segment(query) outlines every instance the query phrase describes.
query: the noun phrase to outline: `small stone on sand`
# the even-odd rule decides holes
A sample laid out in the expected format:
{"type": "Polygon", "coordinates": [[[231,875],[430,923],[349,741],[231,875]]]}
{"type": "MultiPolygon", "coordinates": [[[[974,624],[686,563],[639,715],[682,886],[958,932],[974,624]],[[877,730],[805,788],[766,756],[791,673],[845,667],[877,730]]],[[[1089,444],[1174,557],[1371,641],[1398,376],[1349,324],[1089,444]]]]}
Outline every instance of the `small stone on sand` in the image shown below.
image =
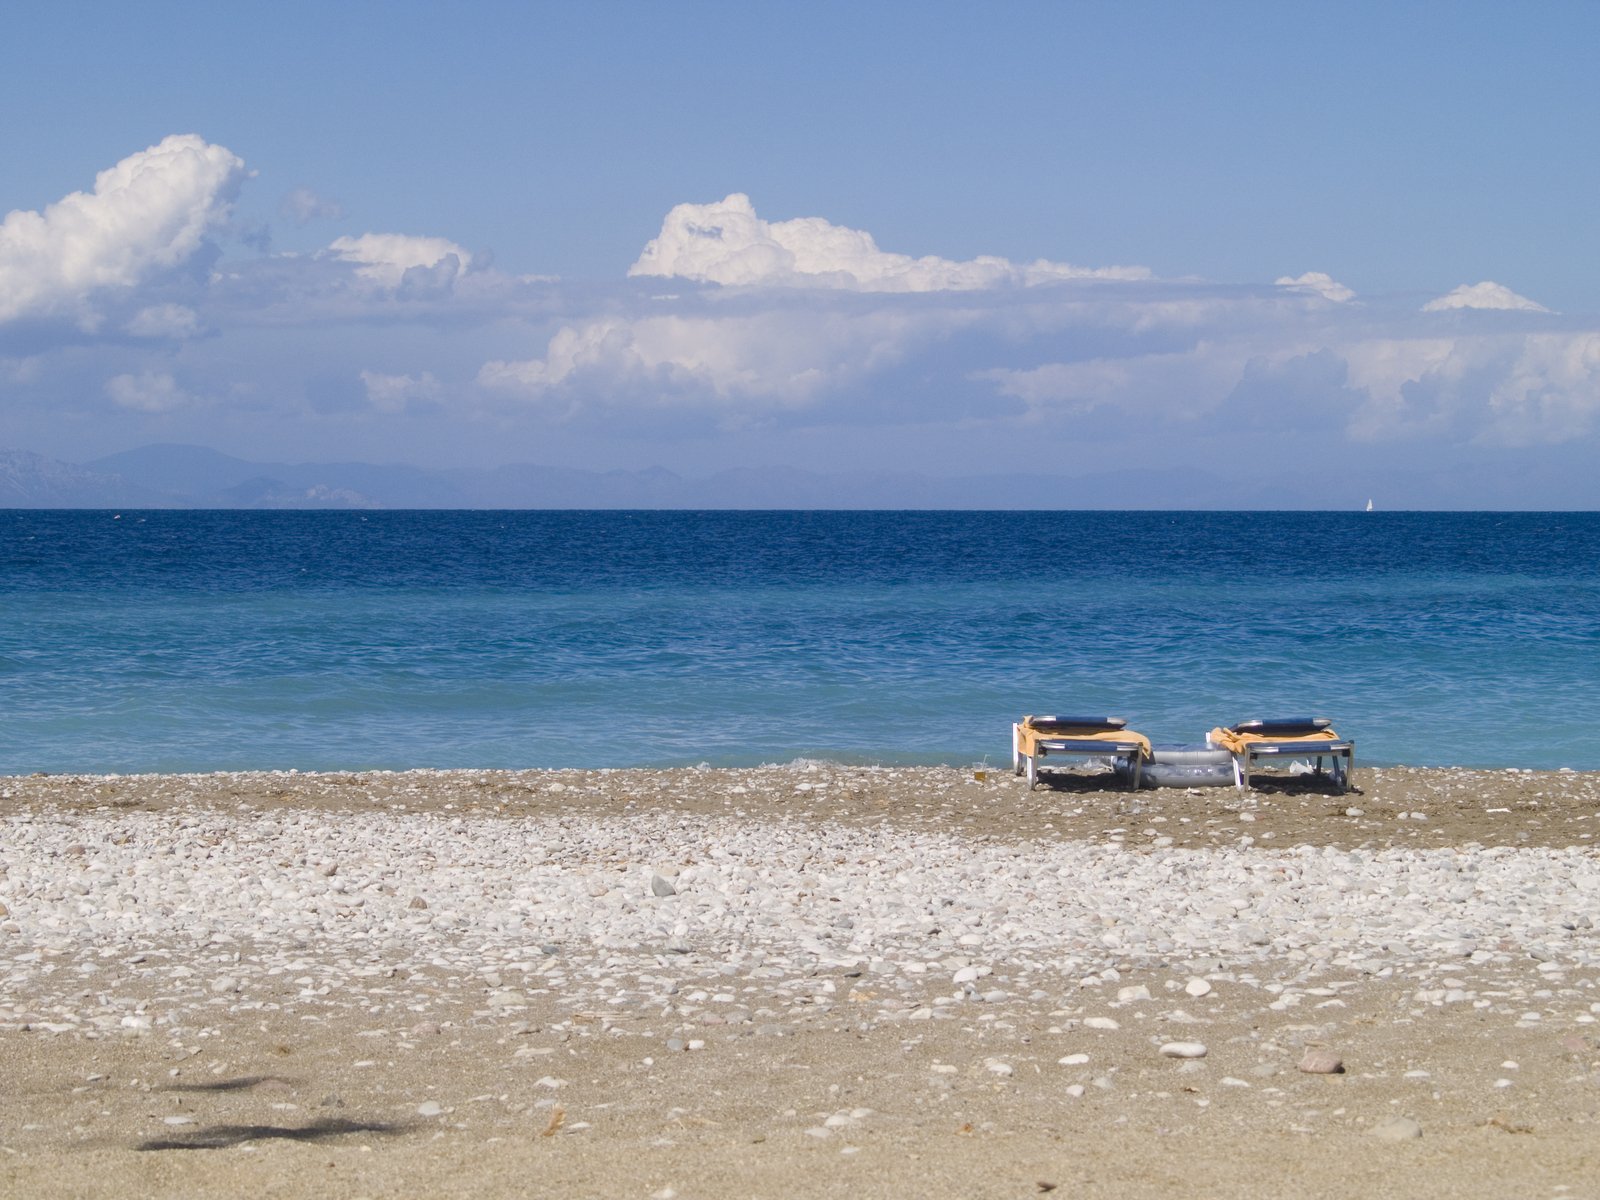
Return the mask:
{"type": "Polygon", "coordinates": [[[1342,1059],[1331,1051],[1322,1048],[1312,1047],[1305,1052],[1298,1064],[1298,1071],[1310,1074],[1342,1074],[1345,1069],[1342,1059]]]}

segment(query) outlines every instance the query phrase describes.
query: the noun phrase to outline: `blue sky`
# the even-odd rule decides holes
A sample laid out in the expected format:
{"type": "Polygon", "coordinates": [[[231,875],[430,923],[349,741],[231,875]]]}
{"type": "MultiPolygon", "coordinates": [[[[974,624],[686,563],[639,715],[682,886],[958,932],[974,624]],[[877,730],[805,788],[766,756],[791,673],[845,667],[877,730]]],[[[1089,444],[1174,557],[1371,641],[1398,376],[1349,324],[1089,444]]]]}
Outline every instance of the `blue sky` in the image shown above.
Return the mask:
{"type": "Polygon", "coordinates": [[[154,441],[193,442],[248,457],[483,465],[515,461],[710,472],[725,465],[1086,473],[1117,463],[1240,474],[1299,460],[1330,476],[1471,468],[1528,478],[1528,503],[1600,506],[1600,487],[1549,483],[1600,448],[1599,161],[1591,51],[1600,41],[1600,7],[1588,4],[1008,4],[282,4],[34,5],[9,14],[0,84],[0,444],[77,462],[154,441]]]}

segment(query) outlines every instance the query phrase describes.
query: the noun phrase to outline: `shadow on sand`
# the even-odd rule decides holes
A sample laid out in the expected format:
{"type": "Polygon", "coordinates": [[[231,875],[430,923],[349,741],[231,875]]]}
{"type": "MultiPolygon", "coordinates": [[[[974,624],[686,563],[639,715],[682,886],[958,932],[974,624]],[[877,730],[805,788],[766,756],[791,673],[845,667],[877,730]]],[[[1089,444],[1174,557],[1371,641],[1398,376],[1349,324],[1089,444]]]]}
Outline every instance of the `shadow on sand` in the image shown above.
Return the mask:
{"type": "Polygon", "coordinates": [[[326,1119],[302,1126],[250,1125],[216,1125],[199,1128],[183,1137],[152,1139],[139,1143],[135,1148],[139,1151],[196,1150],[224,1149],[251,1142],[277,1140],[314,1143],[352,1134],[388,1136],[403,1133],[415,1126],[333,1119],[326,1119]]]}
{"type": "Polygon", "coordinates": [[[255,1075],[238,1077],[211,1082],[181,1083],[163,1085],[153,1090],[164,1092],[211,1093],[222,1093],[248,1090],[264,1084],[274,1084],[293,1087],[294,1080],[274,1075],[255,1075]]]}

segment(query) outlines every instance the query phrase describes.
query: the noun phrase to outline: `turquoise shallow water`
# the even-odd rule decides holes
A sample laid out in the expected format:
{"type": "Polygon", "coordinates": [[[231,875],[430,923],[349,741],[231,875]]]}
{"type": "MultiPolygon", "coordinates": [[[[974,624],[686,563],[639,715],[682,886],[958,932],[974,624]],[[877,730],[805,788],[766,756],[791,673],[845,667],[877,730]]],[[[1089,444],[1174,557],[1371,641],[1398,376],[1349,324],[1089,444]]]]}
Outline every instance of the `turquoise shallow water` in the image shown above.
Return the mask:
{"type": "Polygon", "coordinates": [[[0,772],[591,766],[758,763],[810,756],[879,763],[1009,761],[1009,722],[1026,712],[1118,713],[1159,741],[1197,741],[1212,725],[1254,716],[1327,714],[1367,762],[1600,769],[1600,514],[856,513],[511,512],[340,513],[0,511],[0,772]]]}

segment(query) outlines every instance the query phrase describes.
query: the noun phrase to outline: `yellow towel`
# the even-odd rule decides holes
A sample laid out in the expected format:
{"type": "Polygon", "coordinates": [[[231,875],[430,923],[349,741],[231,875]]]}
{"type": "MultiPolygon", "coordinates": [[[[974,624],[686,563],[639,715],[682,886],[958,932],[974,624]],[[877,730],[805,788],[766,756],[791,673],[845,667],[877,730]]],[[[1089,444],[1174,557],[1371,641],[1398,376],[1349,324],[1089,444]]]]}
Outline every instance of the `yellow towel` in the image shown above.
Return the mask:
{"type": "Polygon", "coordinates": [[[1325,729],[1306,734],[1286,736],[1235,731],[1220,727],[1212,730],[1207,739],[1213,745],[1222,747],[1235,754],[1243,753],[1248,745],[1263,743],[1286,744],[1293,743],[1308,743],[1308,751],[1315,749],[1313,743],[1341,740],[1333,730],[1325,729]]]}
{"type": "Polygon", "coordinates": [[[1142,757],[1148,759],[1151,754],[1151,744],[1149,738],[1142,734],[1126,730],[1106,730],[1102,728],[1087,728],[1081,731],[1068,728],[1045,731],[1033,728],[1025,717],[1025,721],[1016,725],[1019,749],[1025,755],[1032,756],[1036,754],[1037,743],[1042,740],[1067,739],[1077,741],[1104,741],[1110,743],[1138,743],[1142,757]]]}

